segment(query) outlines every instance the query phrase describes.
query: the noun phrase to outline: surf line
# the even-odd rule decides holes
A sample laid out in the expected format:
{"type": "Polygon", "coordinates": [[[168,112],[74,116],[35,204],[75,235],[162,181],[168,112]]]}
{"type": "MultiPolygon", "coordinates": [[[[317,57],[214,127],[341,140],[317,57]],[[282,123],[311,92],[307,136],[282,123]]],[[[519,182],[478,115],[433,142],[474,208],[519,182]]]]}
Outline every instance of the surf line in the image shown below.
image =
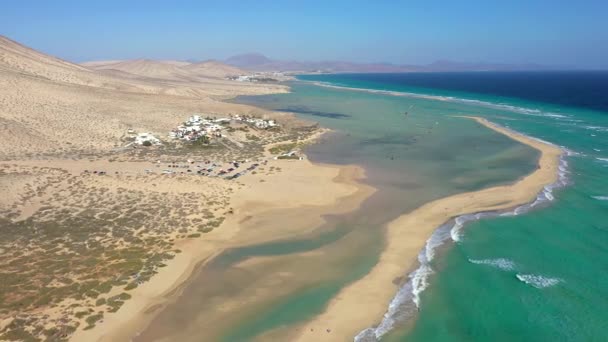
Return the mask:
{"type": "Polygon", "coordinates": [[[553,199],[552,190],[562,183],[566,170],[564,157],[566,150],[545,141],[524,135],[491,122],[484,118],[465,116],[484,126],[539,151],[540,155],[537,169],[512,184],[492,187],[477,191],[458,194],[439,199],[425,204],[411,212],[398,217],[387,225],[385,247],[381,254],[378,262],[368,274],[342,289],[330,302],[324,312],[305,324],[298,337],[300,341],[313,339],[323,341],[355,339],[362,341],[375,340],[391,329],[397,315],[395,298],[425,289],[428,276],[433,271],[420,264],[419,255],[426,254],[428,241],[435,239],[435,245],[448,233],[452,236],[452,230],[448,223],[460,217],[470,218],[461,222],[479,218],[473,217],[484,213],[499,212],[536,203],[541,193],[549,200],[553,199]],[[410,274],[410,281],[403,286],[398,280],[419,264],[420,267],[410,274]]]}
{"type": "MultiPolygon", "coordinates": [[[[393,96],[400,97],[418,98],[423,99],[449,102],[466,104],[501,110],[532,116],[548,117],[556,119],[560,119],[566,121],[572,121],[571,116],[550,112],[545,112],[538,109],[515,106],[504,103],[491,102],[473,99],[462,98],[451,96],[436,95],[410,92],[386,90],[365,88],[360,88],[337,85],[326,82],[315,81],[299,80],[300,82],[307,83],[322,87],[344,90],[354,91],[393,96]]],[[[597,127],[591,126],[591,128],[605,128],[603,127],[597,127]]]]}

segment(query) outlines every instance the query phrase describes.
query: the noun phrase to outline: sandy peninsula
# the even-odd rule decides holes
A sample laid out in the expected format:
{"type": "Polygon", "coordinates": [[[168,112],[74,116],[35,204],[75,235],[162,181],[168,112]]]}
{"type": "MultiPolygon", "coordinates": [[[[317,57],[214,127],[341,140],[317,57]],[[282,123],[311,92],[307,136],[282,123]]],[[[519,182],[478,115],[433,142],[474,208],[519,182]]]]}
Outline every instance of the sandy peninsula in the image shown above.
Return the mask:
{"type": "Polygon", "coordinates": [[[538,161],[538,169],[511,185],[499,186],[468,193],[462,193],[430,202],[407,214],[401,216],[388,224],[386,235],[386,245],[378,262],[368,274],[345,288],[333,299],[323,313],[301,327],[299,335],[294,338],[298,341],[352,341],[353,337],[363,330],[378,324],[397,290],[394,280],[401,277],[416,266],[417,256],[435,229],[450,219],[468,213],[508,209],[533,201],[538,193],[547,185],[557,181],[559,160],[563,151],[558,147],[523,135],[495,124],[483,118],[469,117],[486,127],[540,151],[541,155],[538,161]]]}
{"type": "MultiPolygon", "coordinates": [[[[97,62],[80,65],[54,58],[0,36],[0,192],[0,223],[3,227],[0,243],[0,271],[7,276],[0,293],[0,339],[23,340],[128,341],[146,328],[161,309],[177,297],[195,271],[226,249],[313,234],[325,222],[324,215],[347,213],[356,209],[376,190],[361,183],[365,172],[357,166],[313,165],[298,148],[313,141],[325,132],[316,125],[289,115],[223,101],[237,95],[280,93],[289,89],[277,83],[251,82],[245,71],[216,63],[187,63],[149,60],[97,62]],[[155,137],[159,144],[138,144],[135,134],[155,137]],[[271,129],[257,125],[276,121],[280,125],[271,129]],[[215,131],[200,133],[213,125],[215,131]]],[[[448,197],[427,204],[391,222],[387,228],[386,245],[377,265],[364,277],[343,289],[322,315],[307,323],[299,340],[347,340],[379,320],[396,290],[393,282],[415,264],[416,256],[434,229],[451,218],[465,213],[509,208],[532,200],[543,186],[555,181],[560,149],[502,128],[483,119],[473,118],[485,126],[542,152],[537,170],[516,183],[448,197]]],[[[240,310],[234,298],[222,303],[224,310],[240,310]]],[[[270,287],[258,287],[260,297],[272,295],[270,287]]]]}

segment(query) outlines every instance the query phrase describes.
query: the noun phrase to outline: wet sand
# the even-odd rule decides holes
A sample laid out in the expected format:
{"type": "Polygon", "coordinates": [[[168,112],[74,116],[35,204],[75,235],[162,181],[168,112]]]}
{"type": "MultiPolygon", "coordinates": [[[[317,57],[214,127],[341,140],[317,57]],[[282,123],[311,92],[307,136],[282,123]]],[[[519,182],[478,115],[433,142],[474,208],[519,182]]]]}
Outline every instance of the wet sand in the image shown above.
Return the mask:
{"type": "Polygon", "coordinates": [[[232,196],[231,205],[234,209],[234,214],[228,217],[220,227],[207,234],[201,239],[187,240],[176,246],[182,251],[148,282],[140,286],[131,292],[132,297],[117,313],[107,316],[95,330],[78,330],[71,340],[78,341],[128,341],[142,332],[167,303],[179,296],[194,271],[202,268],[216,256],[226,249],[270,241],[284,239],[310,233],[325,222],[322,215],[343,213],[354,210],[368,197],[373,193],[374,189],[358,182],[365,177],[363,169],[355,166],[334,166],[314,164],[307,160],[296,161],[280,160],[272,162],[282,170],[264,182],[260,182],[261,176],[249,175],[238,182],[243,184],[232,196]]]}
{"type": "Polygon", "coordinates": [[[301,327],[298,334],[292,338],[299,341],[350,341],[361,331],[379,323],[387,309],[390,302],[398,289],[399,283],[394,281],[416,267],[418,254],[436,228],[450,219],[468,213],[508,209],[533,201],[538,193],[547,185],[555,182],[558,178],[559,159],[563,151],[558,147],[517,133],[494,124],[482,118],[469,117],[484,126],[541,152],[537,170],[510,185],[492,187],[478,191],[458,194],[430,202],[407,214],[401,216],[387,225],[386,244],[378,262],[367,275],[344,288],[330,303],[323,313],[301,327]]]}

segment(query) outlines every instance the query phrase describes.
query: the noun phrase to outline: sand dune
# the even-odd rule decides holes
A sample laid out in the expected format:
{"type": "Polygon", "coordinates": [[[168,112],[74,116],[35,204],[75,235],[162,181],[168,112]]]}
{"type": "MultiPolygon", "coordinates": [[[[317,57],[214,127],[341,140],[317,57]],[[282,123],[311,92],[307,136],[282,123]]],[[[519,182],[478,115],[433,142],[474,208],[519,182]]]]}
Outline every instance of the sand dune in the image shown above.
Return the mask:
{"type": "Polygon", "coordinates": [[[190,72],[198,76],[207,77],[225,78],[227,76],[239,75],[244,74],[248,74],[248,72],[242,69],[232,66],[216,61],[204,61],[206,62],[195,63],[184,66],[181,68],[190,72]]]}
{"type": "Polygon", "coordinates": [[[95,61],[83,63],[82,65],[94,70],[116,70],[132,74],[155,79],[159,79],[179,81],[196,81],[200,79],[211,78],[223,79],[227,76],[245,74],[249,73],[247,71],[215,61],[208,61],[196,63],[191,63],[179,61],[158,61],[146,59],[138,59],[134,60],[114,61],[95,61]]]}
{"type": "Polygon", "coordinates": [[[2,66],[12,68],[20,69],[24,71],[28,71],[35,74],[39,72],[53,68],[62,68],[68,70],[72,70],[87,71],[87,69],[79,65],[56,58],[39,52],[35,50],[22,45],[4,36],[0,36],[0,62],[2,66]]]}
{"type": "MultiPolygon", "coordinates": [[[[96,61],[91,61],[80,63],[80,65],[87,67],[99,67],[105,65],[115,64],[123,62],[125,62],[128,60],[98,60],[96,61]]],[[[160,62],[171,65],[179,66],[183,66],[191,64],[191,63],[186,61],[172,60],[161,60],[158,62],[160,62]]]]}
{"type": "Polygon", "coordinates": [[[103,151],[123,145],[121,139],[128,128],[164,134],[193,112],[248,113],[253,108],[223,103],[215,99],[243,94],[260,94],[286,91],[285,86],[243,83],[203,76],[208,74],[220,75],[233,68],[213,63],[193,66],[193,72],[181,70],[179,62],[128,61],[97,65],[103,70],[95,70],[46,55],[0,36],[0,160],[22,155],[62,154],[87,151],[88,153],[103,151]],[[118,66],[124,70],[110,68],[103,69],[103,65],[118,66]],[[157,77],[136,75],[135,71],[157,77]],[[186,75],[184,79],[178,80],[181,75],[186,75]]]}
{"type": "Polygon", "coordinates": [[[88,68],[106,65],[119,63],[125,61],[123,60],[99,60],[95,61],[92,61],[80,63],[80,65],[81,65],[88,68]]]}
{"type": "Polygon", "coordinates": [[[24,75],[29,75],[44,78],[51,80],[75,84],[86,85],[100,86],[104,79],[82,66],[53,57],[24,46],[3,36],[0,36],[0,70],[4,70],[18,72],[24,75]]]}
{"type": "MultiPolygon", "coordinates": [[[[206,242],[215,237],[225,237],[227,242],[241,231],[237,221],[226,219],[245,210],[272,183],[277,196],[265,196],[261,208],[281,207],[289,202],[290,193],[283,191],[287,186],[300,195],[298,204],[327,204],[327,211],[333,206],[333,201],[354,191],[354,186],[339,184],[333,180],[339,169],[321,168],[306,162],[274,160],[265,155],[264,144],[290,142],[312,135],[314,128],[297,126],[295,118],[247,106],[227,103],[220,101],[240,94],[262,94],[288,91],[285,86],[239,82],[222,79],[222,75],[235,70],[214,62],[200,63],[192,66],[176,61],[115,61],[82,66],[41,53],[0,36],[0,193],[0,223],[3,227],[0,242],[1,272],[13,274],[1,294],[0,340],[66,339],[77,329],[87,329],[87,333],[101,334],[109,326],[91,329],[107,320],[106,324],[139,311],[148,301],[133,289],[151,279],[160,268],[167,271],[144,289],[157,291],[186,274],[195,258],[213,254],[220,245],[206,242]],[[129,127],[138,132],[151,132],[161,138],[194,113],[224,117],[230,114],[243,114],[281,118],[279,130],[259,130],[249,126],[239,128],[210,146],[180,145],[166,139],[163,146],[156,148],[124,148],[129,127]],[[265,165],[237,180],[194,175],[187,160],[222,162],[247,159],[267,158],[265,165]],[[340,191],[335,196],[320,195],[319,189],[340,191]],[[132,296],[132,304],[111,316],[132,296]],[[175,169],[175,174],[166,175],[160,166],[175,169]],[[60,248],[48,233],[65,242],[60,248]],[[173,264],[162,263],[174,258],[173,264]]],[[[271,231],[263,236],[258,231],[250,229],[248,235],[273,239],[271,231]]]]}
{"type": "Polygon", "coordinates": [[[141,60],[88,62],[80,65],[47,55],[20,44],[0,35],[0,71],[16,73],[22,76],[30,76],[69,84],[151,94],[167,94],[183,96],[223,95],[236,93],[226,90],[236,88],[243,89],[243,93],[268,93],[270,88],[274,88],[269,92],[284,88],[279,86],[254,84],[236,83],[222,79],[227,75],[245,73],[239,69],[217,62],[207,62],[192,64],[180,61],[163,61],[141,60]]]}
{"type": "Polygon", "coordinates": [[[2,78],[9,78],[12,76],[35,78],[73,85],[112,89],[116,90],[149,93],[160,93],[165,88],[159,84],[153,84],[96,72],[86,67],[51,56],[42,53],[20,44],[0,35],[0,72],[12,73],[2,78]]]}
{"type": "Polygon", "coordinates": [[[120,61],[112,63],[101,63],[101,64],[93,62],[84,65],[94,70],[118,70],[132,74],[151,78],[155,78],[167,80],[193,80],[196,78],[186,71],[181,69],[178,65],[168,62],[157,61],[145,59],[132,60],[120,61]]]}
{"type": "Polygon", "coordinates": [[[176,60],[160,60],[160,62],[177,66],[185,66],[191,64],[191,62],[176,60]]]}

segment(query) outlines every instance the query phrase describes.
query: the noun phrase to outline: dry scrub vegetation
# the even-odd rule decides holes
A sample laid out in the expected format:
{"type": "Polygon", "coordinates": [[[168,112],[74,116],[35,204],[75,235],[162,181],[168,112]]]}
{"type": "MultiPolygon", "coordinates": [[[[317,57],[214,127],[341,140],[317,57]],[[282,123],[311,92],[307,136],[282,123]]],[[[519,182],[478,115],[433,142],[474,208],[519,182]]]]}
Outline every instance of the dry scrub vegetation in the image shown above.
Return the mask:
{"type": "MultiPolygon", "coordinates": [[[[103,320],[105,314],[117,311],[132,296],[128,293],[148,280],[180,251],[176,246],[184,239],[205,238],[205,234],[217,229],[231,211],[230,202],[240,186],[238,182],[189,174],[164,175],[159,173],[146,174],[142,171],[158,160],[182,162],[187,159],[223,162],[248,158],[259,159],[266,157],[265,146],[272,144],[283,144],[308,137],[317,127],[309,126],[269,132],[249,128],[233,130],[227,137],[202,148],[169,143],[159,148],[142,148],[112,153],[112,157],[101,155],[66,161],[61,159],[25,160],[0,163],[0,191],[7,195],[0,199],[0,303],[1,340],[65,340],[78,328],[90,329],[103,320]],[[114,167],[125,171],[101,175],[81,172],[92,162],[110,168],[114,167]]],[[[271,165],[269,171],[259,170],[268,176],[281,170],[271,165]]]]}
{"type": "MultiPolygon", "coordinates": [[[[157,167],[156,161],[183,163],[188,159],[220,162],[267,157],[266,146],[305,139],[316,130],[315,126],[303,127],[302,123],[292,117],[220,101],[241,94],[263,94],[287,91],[283,85],[249,84],[205,76],[203,68],[222,66],[199,65],[192,69],[193,77],[180,73],[166,79],[109,70],[98,71],[48,56],[0,36],[0,198],[0,340],[39,341],[67,340],[76,329],[91,329],[101,322],[107,314],[118,310],[140,284],[147,281],[179,253],[179,244],[190,239],[204,239],[209,232],[219,228],[225,217],[231,213],[230,203],[241,185],[237,181],[186,174],[161,175],[158,169],[147,175],[143,169],[157,167]],[[202,145],[165,141],[161,147],[124,148],[128,129],[152,133],[162,138],[173,128],[194,112],[222,116],[234,114],[280,118],[282,129],[275,131],[261,131],[245,125],[229,127],[227,137],[202,145]],[[101,170],[116,170],[103,175],[85,173],[93,165],[101,170]]],[[[151,64],[156,73],[174,69],[155,62],[151,64]]],[[[148,70],[149,62],[139,61],[136,70],[148,70]]],[[[271,167],[264,174],[279,172],[280,168],[271,167]]],[[[225,68],[220,72],[234,72],[225,68]]]]}
{"type": "Polygon", "coordinates": [[[6,182],[15,187],[14,179],[21,179],[21,189],[24,195],[11,204],[3,201],[0,235],[0,279],[0,315],[13,318],[0,339],[34,339],[41,336],[56,339],[66,338],[79,324],[90,328],[107,312],[117,311],[129,296],[128,292],[152,277],[165,262],[179,252],[173,245],[177,240],[197,237],[218,227],[224,219],[232,190],[229,182],[210,182],[200,177],[124,176],[71,175],[59,169],[4,167],[0,179],[4,188],[6,182]],[[27,218],[27,209],[34,210],[27,218]]]}

